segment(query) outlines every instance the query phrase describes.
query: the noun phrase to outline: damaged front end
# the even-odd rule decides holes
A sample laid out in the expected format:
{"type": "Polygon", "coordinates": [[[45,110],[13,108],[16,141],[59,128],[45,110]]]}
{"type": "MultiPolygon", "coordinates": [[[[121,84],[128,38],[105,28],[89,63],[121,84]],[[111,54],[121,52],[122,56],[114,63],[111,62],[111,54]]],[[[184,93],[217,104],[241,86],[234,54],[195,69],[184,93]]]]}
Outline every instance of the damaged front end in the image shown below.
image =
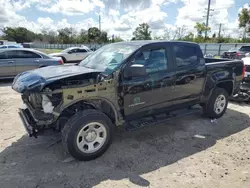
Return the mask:
{"type": "MultiPolygon", "coordinates": [[[[61,130],[69,118],[78,111],[88,108],[94,108],[99,109],[103,108],[103,104],[109,104],[114,113],[112,115],[117,123],[117,118],[121,119],[121,115],[119,114],[119,105],[117,104],[116,87],[115,79],[111,78],[105,79],[101,76],[99,71],[84,69],[84,70],[75,74],[71,70],[71,74],[66,76],[62,75],[55,76],[56,71],[51,73],[53,77],[47,77],[40,72],[34,71],[23,73],[17,76],[12,84],[12,88],[16,91],[22,94],[22,100],[24,104],[24,108],[19,108],[19,114],[27,132],[31,136],[37,137],[40,134],[45,130],[52,129],[57,131],[61,130]]],[[[62,72],[66,74],[67,70],[62,72]]],[[[110,108],[105,111],[110,111],[110,108]]],[[[42,71],[44,71],[43,67],[42,71]]]]}
{"type": "Polygon", "coordinates": [[[34,93],[27,93],[27,92],[22,94],[22,100],[24,104],[24,108],[19,108],[19,114],[22,121],[29,136],[33,136],[35,137],[39,134],[37,133],[41,133],[45,130],[50,129],[56,129],[56,125],[55,123],[59,115],[59,114],[54,111],[55,107],[57,107],[61,104],[62,100],[62,92],[54,93],[51,91],[46,91],[48,92],[34,93]]]}
{"type": "Polygon", "coordinates": [[[64,97],[63,99],[64,92],[67,88],[78,87],[84,87],[92,84],[96,82],[96,79],[99,73],[98,71],[94,71],[90,69],[82,69],[78,67],[74,66],[59,67],[61,68],[53,67],[49,67],[26,72],[19,74],[14,80],[12,86],[13,89],[21,94],[24,107],[19,109],[19,114],[22,121],[28,134],[35,137],[39,134],[45,130],[50,129],[59,130],[58,119],[62,112],[64,108],[64,97]]]}

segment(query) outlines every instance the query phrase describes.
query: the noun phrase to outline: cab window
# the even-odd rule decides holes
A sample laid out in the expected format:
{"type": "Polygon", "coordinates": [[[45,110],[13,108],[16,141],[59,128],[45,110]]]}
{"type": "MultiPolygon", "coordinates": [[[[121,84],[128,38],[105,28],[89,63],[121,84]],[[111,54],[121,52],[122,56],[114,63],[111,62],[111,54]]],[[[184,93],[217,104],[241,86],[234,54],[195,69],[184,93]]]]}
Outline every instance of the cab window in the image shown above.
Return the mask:
{"type": "Polygon", "coordinates": [[[133,64],[137,64],[144,65],[146,69],[147,73],[151,73],[161,71],[167,70],[168,69],[168,65],[166,52],[165,48],[159,48],[157,49],[149,49],[142,51],[138,54],[136,56],[133,64]]]}

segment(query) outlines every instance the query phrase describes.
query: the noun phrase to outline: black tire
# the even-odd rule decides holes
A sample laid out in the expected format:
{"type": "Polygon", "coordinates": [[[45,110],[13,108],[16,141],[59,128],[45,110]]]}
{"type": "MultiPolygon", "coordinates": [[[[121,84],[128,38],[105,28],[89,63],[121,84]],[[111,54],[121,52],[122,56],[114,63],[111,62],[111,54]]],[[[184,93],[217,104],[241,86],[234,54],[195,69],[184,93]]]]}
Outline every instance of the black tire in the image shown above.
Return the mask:
{"type": "Polygon", "coordinates": [[[61,58],[64,64],[68,62],[67,61],[66,58],[62,56],[61,58]]]}
{"type": "Polygon", "coordinates": [[[111,143],[113,138],[114,132],[114,126],[109,117],[107,116],[103,113],[99,111],[91,109],[81,111],[77,113],[69,119],[69,120],[64,127],[62,131],[62,141],[63,145],[67,152],[75,158],[81,161],[87,161],[92,160],[100,156],[107,150],[111,143]],[[77,136],[83,127],[92,122],[96,122],[100,123],[105,127],[106,131],[106,138],[103,145],[96,151],[92,153],[86,153],[80,150],[77,145],[77,136]]]}
{"type": "Polygon", "coordinates": [[[209,100],[208,103],[206,103],[203,107],[203,111],[204,115],[209,117],[210,118],[217,118],[215,119],[222,117],[224,114],[227,108],[228,102],[228,95],[227,91],[222,88],[215,88],[213,91],[212,95],[211,95],[209,100]],[[223,95],[225,98],[225,104],[224,108],[220,113],[216,113],[215,109],[214,108],[216,100],[220,95],[223,95]]]}

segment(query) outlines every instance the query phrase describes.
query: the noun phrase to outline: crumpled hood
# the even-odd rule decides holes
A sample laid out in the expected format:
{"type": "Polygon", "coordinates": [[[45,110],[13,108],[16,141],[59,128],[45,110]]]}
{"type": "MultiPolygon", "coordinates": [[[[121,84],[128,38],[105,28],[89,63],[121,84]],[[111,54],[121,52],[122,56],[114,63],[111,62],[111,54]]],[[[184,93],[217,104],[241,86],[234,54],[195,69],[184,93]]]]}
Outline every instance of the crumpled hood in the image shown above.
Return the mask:
{"type": "Polygon", "coordinates": [[[60,66],[50,66],[33,70],[24,72],[16,76],[14,80],[11,88],[20,93],[23,93],[27,91],[38,92],[42,90],[45,86],[55,81],[65,78],[84,74],[94,72],[101,72],[101,71],[84,67],[78,66],[73,66],[64,65],[60,66]]]}

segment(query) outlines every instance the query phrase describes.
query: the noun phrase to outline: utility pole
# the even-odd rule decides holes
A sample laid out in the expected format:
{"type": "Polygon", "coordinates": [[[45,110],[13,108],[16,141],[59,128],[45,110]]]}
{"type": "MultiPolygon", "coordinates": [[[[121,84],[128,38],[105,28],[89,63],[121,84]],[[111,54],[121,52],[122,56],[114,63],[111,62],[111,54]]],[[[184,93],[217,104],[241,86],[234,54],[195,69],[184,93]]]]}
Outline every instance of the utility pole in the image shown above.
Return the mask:
{"type": "MultiPolygon", "coordinates": [[[[206,23],[206,28],[208,28],[209,22],[210,10],[211,0],[208,0],[208,6],[207,10],[206,23]]],[[[207,31],[205,31],[205,38],[207,38],[207,31]]]]}
{"type": "Polygon", "coordinates": [[[99,30],[101,33],[101,16],[99,14],[99,30]]]}
{"type": "Polygon", "coordinates": [[[221,32],[222,24],[220,23],[219,27],[219,31],[218,38],[220,38],[221,34],[221,32]]]}

